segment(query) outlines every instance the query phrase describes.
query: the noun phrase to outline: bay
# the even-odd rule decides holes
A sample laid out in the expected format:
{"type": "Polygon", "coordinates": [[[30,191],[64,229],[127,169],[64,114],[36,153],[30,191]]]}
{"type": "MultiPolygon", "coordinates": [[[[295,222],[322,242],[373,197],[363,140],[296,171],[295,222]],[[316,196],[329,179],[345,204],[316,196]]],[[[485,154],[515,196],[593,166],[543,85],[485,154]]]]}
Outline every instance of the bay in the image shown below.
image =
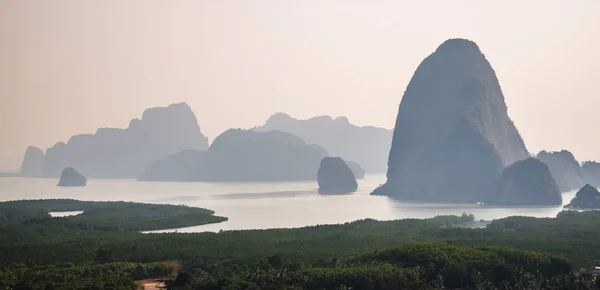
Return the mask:
{"type": "MultiPolygon", "coordinates": [[[[562,206],[518,207],[493,207],[474,204],[443,204],[399,201],[383,196],[371,196],[370,192],[385,181],[385,175],[368,174],[359,183],[359,188],[354,194],[324,195],[318,193],[316,181],[288,182],[233,182],[229,183],[183,182],[140,182],[133,180],[89,179],[87,187],[56,187],[57,180],[15,177],[0,178],[0,201],[28,199],[68,198],[92,201],[128,201],[150,203],[180,204],[205,208],[213,210],[219,215],[229,217],[228,221],[222,223],[159,231],[196,232],[211,231],[302,227],[323,224],[336,224],[368,218],[380,220],[387,220],[411,218],[428,218],[440,215],[459,215],[465,212],[474,214],[477,220],[491,220],[515,215],[539,217],[553,217],[562,210],[562,206]]],[[[575,194],[575,191],[563,193],[563,203],[568,204],[575,194]]]]}

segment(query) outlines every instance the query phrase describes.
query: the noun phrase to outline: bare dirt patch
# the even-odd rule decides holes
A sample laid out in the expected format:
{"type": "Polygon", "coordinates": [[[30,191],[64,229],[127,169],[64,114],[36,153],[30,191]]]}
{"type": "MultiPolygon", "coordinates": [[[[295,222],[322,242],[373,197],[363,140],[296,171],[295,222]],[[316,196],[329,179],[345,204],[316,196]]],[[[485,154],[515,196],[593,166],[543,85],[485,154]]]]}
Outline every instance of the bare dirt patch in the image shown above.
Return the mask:
{"type": "Polygon", "coordinates": [[[142,284],[143,285],[145,290],[154,290],[165,289],[164,280],[162,279],[144,279],[146,280],[141,280],[135,281],[142,284]]]}

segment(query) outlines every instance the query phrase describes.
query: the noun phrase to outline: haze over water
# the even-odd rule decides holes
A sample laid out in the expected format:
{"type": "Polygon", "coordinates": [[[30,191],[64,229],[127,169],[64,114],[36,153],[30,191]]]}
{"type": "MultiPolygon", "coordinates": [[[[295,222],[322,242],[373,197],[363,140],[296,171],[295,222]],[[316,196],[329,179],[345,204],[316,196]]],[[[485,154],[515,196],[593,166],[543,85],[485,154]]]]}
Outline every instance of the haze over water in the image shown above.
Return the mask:
{"type": "MultiPolygon", "coordinates": [[[[57,181],[53,179],[7,178],[0,178],[0,201],[27,199],[69,198],[81,200],[100,201],[127,201],[155,203],[181,204],[214,210],[217,215],[226,216],[229,220],[222,223],[177,229],[178,232],[194,232],[228,230],[282,228],[301,227],[322,224],[332,224],[348,222],[366,218],[385,220],[412,218],[428,218],[440,215],[459,215],[464,212],[474,214],[476,219],[490,220],[511,216],[553,217],[562,210],[562,206],[534,207],[488,207],[475,204],[441,204],[397,201],[388,197],[369,195],[375,188],[385,181],[385,175],[366,175],[364,179],[359,180],[359,188],[356,193],[344,195],[322,195],[318,193],[316,181],[290,182],[256,182],[216,183],[196,182],[190,183],[168,182],[140,182],[133,180],[115,180],[95,179],[89,180],[87,187],[68,188],[55,186],[57,181]]],[[[563,193],[563,205],[568,203],[576,192],[563,193]]]]}

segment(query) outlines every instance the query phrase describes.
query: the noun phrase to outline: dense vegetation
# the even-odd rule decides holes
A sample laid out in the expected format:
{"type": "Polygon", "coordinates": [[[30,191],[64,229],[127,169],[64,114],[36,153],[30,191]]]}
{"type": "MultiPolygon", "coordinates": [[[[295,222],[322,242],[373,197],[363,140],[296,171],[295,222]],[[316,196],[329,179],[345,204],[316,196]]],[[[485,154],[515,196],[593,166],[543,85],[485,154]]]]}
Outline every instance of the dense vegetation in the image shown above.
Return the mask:
{"type": "Polygon", "coordinates": [[[177,278],[166,282],[170,289],[361,289],[533,289],[537,288],[592,289],[595,285],[588,273],[574,275],[569,263],[563,259],[552,255],[491,247],[461,247],[447,243],[407,245],[357,256],[344,260],[337,259],[323,260],[307,265],[301,263],[285,261],[276,255],[249,265],[231,265],[227,267],[216,267],[200,263],[187,266],[195,270],[191,273],[184,272],[179,274],[177,278]]]}
{"type": "MultiPolygon", "coordinates": [[[[46,200],[44,206],[30,207],[25,203],[0,203],[0,215],[4,221],[0,234],[0,288],[12,284],[14,289],[37,289],[52,285],[58,289],[67,284],[74,289],[89,289],[93,283],[99,288],[130,289],[137,287],[133,281],[140,278],[174,276],[167,283],[171,289],[269,289],[347,289],[375,289],[461,287],[488,289],[533,288],[594,289],[594,282],[588,270],[600,256],[600,212],[563,212],[556,218],[513,217],[494,221],[485,229],[470,229],[463,226],[474,221],[472,216],[442,216],[430,219],[411,219],[391,221],[362,220],[339,225],[326,225],[294,229],[280,229],[187,234],[181,233],[147,234],[117,229],[135,229],[130,226],[113,228],[97,226],[107,217],[126,218],[136,215],[127,215],[120,211],[131,204],[111,203],[97,208],[85,207],[85,211],[93,214],[67,218],[49,218],[46,212],[57,209],[46,200]],[[94,226],[73,226],[80,223],[94,226]],[[180,275],[173,276],[181,266],[180,275]]],[[[63,210],[79,210],[84,209],[63,204],[63,210]]],[[[155,216],[141,214],[143,220],[155,216]]]]}
{"type": "Polygon", "coordinates": [[[72,228],[90,230],[113,230],[138,231],[185,227],[225,221],[224,217],[215,216],[213,211],[205,209],[192,207],[160,204],[147,204],[128,202],[94,202],[65,199],[54,199],[50,200],[30,200],[12,201],[0,203],[0,226],[5,228],[11,225],[16,225],[15,229],[20,228],[18,224],[34,218],[37,223],[46,227],[56,225],[72,228]],[[69,211],[84,211],[78,215],[51,219],[48,212],[66,212],[69,211]]]}
{"type": "Polygon", "coordinates": [[[23,267],[16,265],[4,271],[0,271],[0,285],[14,289],[135,289],[139,288],[139,284],[134,281],[154,277],[167,277],[176,273],[179,268],[179,264],[174,262],[154,263],[138,263],[121,262],[117,263],[87,263],[76,265],[69,263],[56,264],[49,266],[36,266],[31,268],[23,267]]]}

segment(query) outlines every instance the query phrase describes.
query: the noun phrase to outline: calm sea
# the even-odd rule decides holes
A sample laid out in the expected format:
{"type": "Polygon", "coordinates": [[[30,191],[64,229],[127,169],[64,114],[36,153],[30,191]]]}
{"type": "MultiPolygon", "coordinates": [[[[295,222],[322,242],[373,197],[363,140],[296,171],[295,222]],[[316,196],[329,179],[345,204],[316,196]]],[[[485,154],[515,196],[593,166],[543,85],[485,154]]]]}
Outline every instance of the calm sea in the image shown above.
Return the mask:
{"type": "MultiPolygon", "coordinates": [[[[318,193],[316,181],[295,182],[209,183],[199,182],[189,183],[167,182],[140,182],[132,180],[112,180],[90,179],[87,187],[74,188],[56,187],[57,180],[13,177],[0,178],[0,201],[26,199],[69,198],[94,201],[133,201],[137,202],[179,204],[207,208],[215,211],[217,215],[226,216],[230,220],[222,223],[178,229],[177,232],[189,232],[300,227],[313,225],[342,223],[367,218],[386,220],[410,218],[429,218],[438,215],[459,215],[464,212],[474,214],[477,219],[489,220],[516,215],[543,217],[552,217],[562,210],[562,206],[544,207],[523,207],[511,208],[482,206],[475,204],[445,204],[402,202],[382,196],[371,196],[370,192],[379,185],[385,182],[385,175],[366,175],[364,179],[359,181],[359,190],[353,194],[341,195],[322,195],[318,193]]],[[[563,201],[566,205],[574,197],[575,192],[563,193],[563,201]]]]}

